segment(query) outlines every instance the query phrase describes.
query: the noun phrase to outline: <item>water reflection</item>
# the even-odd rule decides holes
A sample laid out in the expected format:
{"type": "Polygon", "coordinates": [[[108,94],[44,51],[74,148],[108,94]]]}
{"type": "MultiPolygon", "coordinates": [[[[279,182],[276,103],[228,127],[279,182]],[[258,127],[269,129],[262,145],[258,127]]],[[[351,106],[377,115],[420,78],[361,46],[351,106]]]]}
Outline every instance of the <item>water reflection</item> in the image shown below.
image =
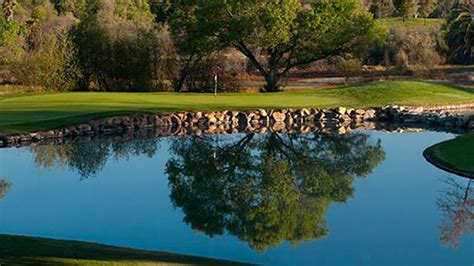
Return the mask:
{"type": "Polygon", "coordinates": [[[3,199],[9,190],[12,184],[2,178],[0,176],[0,202],[3,199]]]}
{"type": "Polygon", "coordinates": [[[444,220],[442,226],[440,227],[441,233],[441,240],[442,244],[447,246],[450,245],[454,248],[458,248],[459,241],[462,235],[474,232],[474,188],[472,187],[472,179],[457,179],[450,177],[445,180],[447,188],[441,195],[438,200],[438,206],[442,213],[444,220]],[[467,180],[467,184],[462,182],[467,180]]]}
{"type": "Polygon", "coordinates": [[[315,134],[311,135],[287,135],[274,133],[266,135],[248,135],[234,141],[219,141],[218,137],[194,137],[174,139],[170,149],[172,157],[167,164],[166,171],[168,175],[172,202],[185,213],[184,221],[194,229],[211,236],[215,236],[229,233],[248,243],[253,249],[261,251],[277,246],[286,240],[296,243],[301,241],[318,239],[328,234],[328,227],[325,220],[325,214],[331,202],[344,202],[354,194],[353,182],[355,177],[367,175],[384,160],[385,156],[380,143],[370,144],[368,135],[360,133],[341,135],[315,134]]]}
{"type": "Polygon", "coordinates": [[[152,159],[159,149],[160,138],[154,138],[152,139],[135,139],[124,142],[91,142],[57,145],[46,145],[33,147],[31,148],[35,155],[35,162],[38,167],[46,168],[61,167],[67,167],[78,172],[84,180],[95,175],[102,170],[107,162],[111,157],[116,160],[123,159],[127,160],[134,156],[145,155],[152,159]]]}

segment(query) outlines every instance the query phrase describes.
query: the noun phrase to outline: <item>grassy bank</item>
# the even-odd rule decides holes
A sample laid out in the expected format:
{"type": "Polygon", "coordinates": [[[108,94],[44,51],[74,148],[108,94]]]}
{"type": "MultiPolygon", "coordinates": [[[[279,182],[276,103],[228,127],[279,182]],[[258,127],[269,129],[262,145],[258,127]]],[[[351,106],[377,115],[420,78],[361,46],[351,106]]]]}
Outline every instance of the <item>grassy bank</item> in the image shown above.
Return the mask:
{"type": "Polygon", "coordinates": [[[266,94],[260,93],[238,93],[220,94],[216,97],[212,94],[142,93],[61,93],[0,96],[0,134],[44,130],[85,122],[91,119],[120,114],[127,114],[139,112],[152,112],[225,110],[237,110],[267,108],[282,108],[313,107],[322,108],[343,106],[356,108],[382,106],[388,104],[411,105],[429,105],[474,102],[474,90],[460,87],[433,83],[413,81],[389,81],[335,89],[313,90],[266,94]]]}
{"type": "Polygon", "coordinates": [[[440,167],[453,172],[469,177],[474,178],[474,134],[470,134],[432,146],[425,151],[425,155],[428,156],[428,159],[440,167]]]}
{"type": "Polygon", "coordinates": [[[22,265],[26,264],[39,265],[126,265],[155,265],[159,264],[184,265],[244,265],[238,263],[176,254],[161,252],[155,252],[115,247],[83,242],[54,240],[50,239],[0,235],[0,265],[22,265]]]}

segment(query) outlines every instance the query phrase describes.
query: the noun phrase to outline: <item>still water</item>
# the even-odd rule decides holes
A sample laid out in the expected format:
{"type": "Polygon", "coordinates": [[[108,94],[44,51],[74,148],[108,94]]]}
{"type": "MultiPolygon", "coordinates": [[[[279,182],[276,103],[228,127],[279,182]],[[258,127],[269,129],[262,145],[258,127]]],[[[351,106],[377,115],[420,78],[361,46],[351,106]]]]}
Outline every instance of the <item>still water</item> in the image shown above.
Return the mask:
{"type": "Polygon", "coordinates": [[[0,175],[10,186],[0,203],[0,233],[86,241],[137,248],[181,253],[270,265],[474,265],[473,203],[474,199],[474,186],[469,180],[446,173],[427,163],[421,155],[424,149],[438,142],[453,138],[451,134],[430,132],[401,134],[377,132],[355,132],[344,136],[318,134],[298,135],[276,134],[162,138],[134,140],[125,142],[101,142],[4,149],[0,149],[0,175]]]}

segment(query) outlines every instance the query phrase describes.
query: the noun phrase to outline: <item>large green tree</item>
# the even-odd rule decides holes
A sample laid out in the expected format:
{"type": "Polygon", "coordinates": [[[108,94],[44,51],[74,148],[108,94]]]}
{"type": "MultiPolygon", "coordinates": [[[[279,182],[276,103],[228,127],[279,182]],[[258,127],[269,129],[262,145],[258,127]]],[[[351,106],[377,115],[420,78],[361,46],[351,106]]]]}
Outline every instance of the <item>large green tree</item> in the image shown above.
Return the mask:
{"type": "Polygon", "coordinates": [[[170,147],[172,156],[167,164],[166,171],[168,175],[172,202],[178,207],[182,209],[185,215],[184,220],[194,229],[213,236],[229,233],[247,242],[254,249],[261,251],[277,246],[284,241],[296,242],[318,239],[325,236],[329,232],[325,219],[325,214],[331,202],[344,202],[354,194],[353,182],[355,177],[366,176],[383,161],[385,155],[379,143],[370,143],[368,136],[360,133],[341,136],[321,134],[295,135],[270,133],[266,135],[257,135],[251,134],[244,137],[191,137],[175,139],[170,147]]]}
{"type": "Polygon", "coordinates": [[[243,0],[181,0],[176,2],[172,18],[180,23],[171,22],[172,30],[176,32],[181,32],[186,44],[198,52],[228,47],[233,47],[242,53],[264,77],[266,81],[265,91],[271,92],[278,91],[281,85],[281,79],[294,68],[304,66],[319,60],[348,52],[352,52],[363,45],[371,42],[379,36],[378,27],[370,14],[359,7],[358,1],[350,0],[316,0],[310,1],[288,0],[243,0]]]}
{"type": "Polygon", "coordinates": [[[446,24],[444,26],[444,36],[446,44],[448,48],[448,59],[451,63],[460,64],[474,64],[474,12],[473,5],[468,5],[458,4],[453,9],[447,20],[446,24]]]}
{"type": "Polygon", "coordinates": [[[154,18],[146,1],[125,0],[117,1],[95,0],[87,0],[86,11],[79,24],[75,26],[71,32],[74,42],[78,49],[78,61],[84,76],[81,87],[85,89],[90,88],[98,88],[104,90],[114,90],[126,89],[133,91],[151,89],[152,71],[150,62],[151,52],[151,47],[149,35],[153,28],[154,18]]]}

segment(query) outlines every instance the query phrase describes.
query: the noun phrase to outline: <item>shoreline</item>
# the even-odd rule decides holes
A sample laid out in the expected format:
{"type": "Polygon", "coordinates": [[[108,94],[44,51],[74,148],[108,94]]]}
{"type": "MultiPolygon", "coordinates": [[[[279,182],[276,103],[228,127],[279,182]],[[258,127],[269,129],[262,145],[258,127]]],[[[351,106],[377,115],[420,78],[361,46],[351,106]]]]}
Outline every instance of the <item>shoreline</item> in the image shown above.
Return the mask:
{"type": "Polygon", "coordinates": [[[429,154],[428,149],[423,152],[423,154],[424,158],[430,163],[436,167],[442,170],[452,174],[471,179],[474,179],[474,172],[468,172],[454,168],[438,160],[429,154]]]}
{"type": "Polygon", "coordinates": [[[68,262],[74,261],[73,264],[114,265],[118,263],[149,264],[175,264],[180,265],[184,264],[199,265],[253,265],[248,263],[212,258],[195,256],[176,253],[137,249],[90,242],[71,240],[62,240],[49,238],[0,234],[0,263],[13,264],[69,264],[68,262]]]}
{"type": "Polygon", "coordinates": [[[92,136],[125,134],[146,129],[155,131],[155,136],[172,136],[214,134],[282,132],[316,132],[320,131],[335,132],[342,134],[358,129],[374,129],[403,130],[403,128],[413,128],[430,129],[461,133],[474,130],[474,115],[468,115],[452,113],[449,111],[459,109],[474,108],[474,103],[469,104],[449,105],[431,107],[418,107],[388,106],[380,108],[355,109],[342,107],[331,109],[302,108],[298,109],[262,109],[250,111],[187,112],[140,114],[117,116],[93,120],[82,124],[51,130],[0,136],[0,147],[15,147],[32,145],[49,140],[64,140],[92,136]]]}

